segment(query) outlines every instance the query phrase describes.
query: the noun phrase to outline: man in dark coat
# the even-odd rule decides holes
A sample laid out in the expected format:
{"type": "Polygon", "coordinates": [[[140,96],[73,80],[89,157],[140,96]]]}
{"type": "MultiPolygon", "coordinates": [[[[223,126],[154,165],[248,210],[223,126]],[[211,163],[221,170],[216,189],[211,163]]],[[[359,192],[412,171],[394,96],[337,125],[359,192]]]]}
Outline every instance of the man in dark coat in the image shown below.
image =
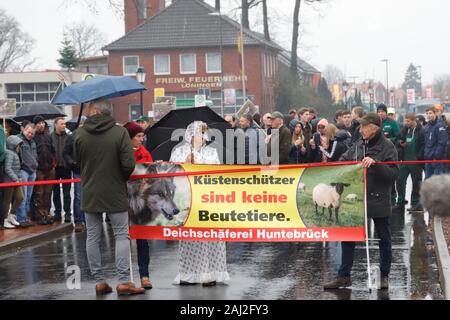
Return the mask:
{"type": "MultiPolygon", "coordinates": [[[[401,131],[397,139],[399,158],[400,161],[412,161],[423,160],[424,154],[424,146],[425,140],[423,128],[421,126],[416,120],[415,113],[408,113],[406,116],[406,125],[401,131]]],[[[405,198],[407,177],[411,175],[412,182],[411,207],[408,211],[423,212],[423,209],[419,202],[420,198],[420,184],[422,180],[423,165],[419,164],[411,164],[409,165],[400,165],[399,176],[397,182],[398,200],[398,204],[402,209],[402,213],[406,203],[405,198]]]]}
{"type": "MultiPolygon", "coordinates": [[[[398,167],[394,165],[376,164],[380,162],[397,161],[397,152],[393,143],[384,136],[381,130],[381,120],[375,113],[369,113],[360,120],[361,126],[360,131],[362,138],[356,143],[341,157],[340,161],[362,161],[363,167],[367,169],[367,179],[366,183],[367,201],[367,216],[374,221],[376,234],[379,239],[380,257],[381,285],[381,289],[388,289],[389,283],[388,278],[390,271],[392,258],[391,243],[391,233],[389,225],[389,217],[392,213],[390,196],[391,192],[391,187],[398,174],[398,167]]],[[[355,242],[342,242],[342,260],[337,279],[324,285],[324,289],[334,289],[351,286],[351,279],[350,275],[353,263],[355,247],[355,242]]]]}
{"type": "Polygon", "coordinates": [[[291,149],[291,134],[289,129],[284,126],[283,115],[279,112],[273,112],[271,118],[272,116],[272,135],[267,137],[266,141],[269,154],[272,158],[276,156],[276,154],[272,152],[272,138],[277,139],[273,141],[275,145],[278,144],[279,150],[278,148],[279,164],[288,164],[289,156],[291,149]],[[276,135],[274,135],[276,129],[278,131],[276,135]]]}
{"type": "MultiPolygon", "coordinates": [[[[65,164],[63,152],[68,135],[66,132],[66,123],[64,118],[55,118],[54,125],[54,130],[51,135],[52,142],[56,153],[56,157],[55,180],[67,179],[71,179],[71,170],[65,164]]],[[[62,184],[63,191],[64,213],[65,213],[64,220],[65,223],[71,223],[71,184],[62,184]]],[[[53,187],[53,201],[55,208],[54,220],[61,223],[62,204],[61,206],[61,185],[56,183],[53,187]]]]}
{"type": "MultiPolygon", "coordinates": [[[[36,177],[36,181],[55,180],[56,152],[50,135],[46,129],[46,122],[42,116],[35,116],[33,121],[36,127],[36,133],[34,139],[36,144],[38,159],[38,165],[36,177]]],[[[51,206],[51,198],[53,187],[52,185],[34,185],[33,194],[37,223],[41,225],[53,223],[53,219],[50,214],[51,206]]]]}
{"type": "MultiPolygon", "coordinates": [[[[426,110],[428,119],[429,120],[424,130],[425,137],[424,158],[426,160],[446,160],[447,156],[448,133],[447,132],[446,125],[442,120],[437,117],[435,107],[431,107],[426,110]]],[[[425,173],[426,179],[430,178],[432,175],[445,173],[445,164],[439,163],[427,163],[425,166],[425,173]]]]}
{"type": "Polygon", "coordinates": [[[87,236],[86,249],[91,272],[96,282],[96,293],[100,295],[112,292],[112,288],[106,283],[101,261],[100,243],[102,238],[103,222],[102,214],[106,212],[109,216],[116,241],[115,245],[116,267],[118,272],[119,282],[117,289],[118,294],[125,294],[144,293],[144,288],[136,288],[134,284],[130,282],[130,253],[127,182],[135,167],[134,153],[129,135],[126,129],[116,124],[112,115],[112,104],[106,100],[97,100],[89,104],[87,109],[88,117],[83,127],[78,129],[75,141],[75,148],[76,162],[80,165],[83,194],[81,201],[81,208],[85,213],[87,236]]]}

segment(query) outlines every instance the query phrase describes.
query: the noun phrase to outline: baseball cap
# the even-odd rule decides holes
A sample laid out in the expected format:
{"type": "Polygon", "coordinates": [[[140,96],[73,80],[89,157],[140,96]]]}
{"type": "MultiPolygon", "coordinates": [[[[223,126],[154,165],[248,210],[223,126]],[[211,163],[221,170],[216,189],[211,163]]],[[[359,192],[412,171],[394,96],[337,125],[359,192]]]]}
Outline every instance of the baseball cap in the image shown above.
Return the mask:
{"type": "Polygon", "coordinates": [[[387,108],[387,114],[395,114],[396,113],[395,108],[389,107],[391,108],[387,108]]]}
{"type": "Polygon", "coordinates": [[[135,121],[138,122],[146,122],[150,120],[151,119],[147,116],[141,116],[135,121]]]}
{"type": "Polygon", "coordinates": [[[444,111],[443,105],[439,104],[435,104],[435,110],[444,111]]]}
{"type": "Polygon", "coordinates": [[[381,127],[381,120],[379,116],[377,114],[373,113],[369,113],[367,114],[359,120],[360,124],[363,125],[373,124],[379,127],[381,127]]]}
{"type": "Polygon", "coordinates": [[[284,118],[283,114],[277,111],[276,111],[271,114],[271,118],[274,119],[278,118],[283,120],[284,118]]]}

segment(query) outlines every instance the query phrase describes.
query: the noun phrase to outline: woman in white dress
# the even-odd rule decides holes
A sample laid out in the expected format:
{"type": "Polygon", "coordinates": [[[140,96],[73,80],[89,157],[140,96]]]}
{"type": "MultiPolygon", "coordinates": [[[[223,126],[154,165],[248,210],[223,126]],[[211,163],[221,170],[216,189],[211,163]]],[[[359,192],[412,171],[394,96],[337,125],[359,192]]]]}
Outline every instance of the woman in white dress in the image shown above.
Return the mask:
{"type": "MultiPolygon", "coordinates": [[[[179,252],[179,271],[174,281],[174,284],[187,285],[200,283],[205,286],[214,286],[218,282],[223,282],[230,279],[226,266],[226,247],[225,242],[185,241],[180,241],[179,252]]],[[[205,164],[220,164],[217,150],[206,145],[206,141],[210,141],[207,132],[207,125],[203,122],[199,121],[195,121],[187,127],[185,135],[185,143],[173,149],[170,160],[171,162],[205,164]]]]}

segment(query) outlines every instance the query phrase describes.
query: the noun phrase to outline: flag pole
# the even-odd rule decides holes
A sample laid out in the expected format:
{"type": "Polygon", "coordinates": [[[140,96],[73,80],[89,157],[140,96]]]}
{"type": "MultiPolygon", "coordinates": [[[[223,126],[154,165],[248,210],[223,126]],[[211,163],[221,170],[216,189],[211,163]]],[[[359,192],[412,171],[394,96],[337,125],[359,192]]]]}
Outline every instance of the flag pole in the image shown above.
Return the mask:
{"type": "Polygon", "coordinates": [[[240,32],[240,37],[241,39],[240,44],[242,70],[241,76],[242,78],[243,100],[244,98],[243,102],[245,103],[246,99],[246,93],[245,74],[245,69],[244,50],[244,43],[243,30],[242,19],[241,17],[240,32]]]}

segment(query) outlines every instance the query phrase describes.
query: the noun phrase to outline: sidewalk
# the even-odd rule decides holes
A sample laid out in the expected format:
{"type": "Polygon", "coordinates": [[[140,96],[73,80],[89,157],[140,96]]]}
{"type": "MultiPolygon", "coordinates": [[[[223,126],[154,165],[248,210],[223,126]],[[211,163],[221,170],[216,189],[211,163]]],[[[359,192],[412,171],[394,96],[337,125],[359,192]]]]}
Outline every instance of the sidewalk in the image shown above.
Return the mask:
{"type": "Polygon", "coordinates": [[[435,247],[438,260],[439,269],[441,286],[444,293],[445,299],[450,300],[450,218],[448,217],[443,218],[435,217],[433,227],[433,234],[435,242],[435,247]]]}
{"type": "Polygon", "coordinates": [[[24,247],[40,244],[40,241],[46,240],[72,232],[74,226],[70,223],[55,223],[51,225],[38,225],[27,228],[19,228],[7,230],[0,230],[0,255],[3,254],[21,250],[24,247]]]}

